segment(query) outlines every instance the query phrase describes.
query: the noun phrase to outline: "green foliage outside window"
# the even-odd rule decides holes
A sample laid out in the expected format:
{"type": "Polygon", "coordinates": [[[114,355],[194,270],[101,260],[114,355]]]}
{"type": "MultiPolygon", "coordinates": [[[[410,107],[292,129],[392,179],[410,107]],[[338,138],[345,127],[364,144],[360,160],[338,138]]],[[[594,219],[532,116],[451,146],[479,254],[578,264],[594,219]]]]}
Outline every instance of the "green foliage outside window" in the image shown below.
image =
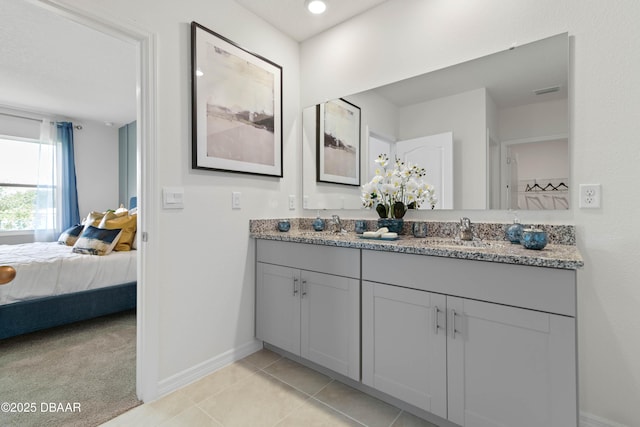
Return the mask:
{"type": "Polygon", "coordinates": [[[0,230],[8,231],[9,230],[26,230],[34,228],[34,210],[37,191],[33,188],[0,187],[0,230]]]}

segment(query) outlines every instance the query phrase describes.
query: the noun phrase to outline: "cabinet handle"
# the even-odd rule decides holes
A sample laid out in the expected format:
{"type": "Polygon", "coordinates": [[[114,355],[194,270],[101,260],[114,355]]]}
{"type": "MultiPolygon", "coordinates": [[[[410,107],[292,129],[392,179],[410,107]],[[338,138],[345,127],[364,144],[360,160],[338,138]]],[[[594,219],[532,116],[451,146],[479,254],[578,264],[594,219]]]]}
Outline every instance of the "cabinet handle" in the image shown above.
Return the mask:
{"type": "Polygon", "coordinates": [[[439,323],[439,316],[440,310],[437,305],[433,307],[434,325],[434,331],[436,335],[438,334],[438,330],[442,328],[440,326],[439,323]]]}
{"type": "Polygon", "coordinates": [[[456,325],[456,318],[458,315],[458,313],[456,313],[455,309],[451,309],[450,311],[451,315],[451,323],[452,327],[451,328],[452,334],[452,338],[455,339],[456,335],[456,333],[461,333],[461,331],[457,330],[456,325]]]}
{"type": "Polygon", "coordinates": [[[304,298],[307,294],[307,282],[308,281],[304,280],[302,282],[302,293],[301,297],[304,298]]]}
{"type": "Polygon", "coordinates": [[[298,284],[299,280],[298,278],[294,278],[293,281],[293,296],[297,296],[298,292],[299,292],[299,288],[298,284]]]}

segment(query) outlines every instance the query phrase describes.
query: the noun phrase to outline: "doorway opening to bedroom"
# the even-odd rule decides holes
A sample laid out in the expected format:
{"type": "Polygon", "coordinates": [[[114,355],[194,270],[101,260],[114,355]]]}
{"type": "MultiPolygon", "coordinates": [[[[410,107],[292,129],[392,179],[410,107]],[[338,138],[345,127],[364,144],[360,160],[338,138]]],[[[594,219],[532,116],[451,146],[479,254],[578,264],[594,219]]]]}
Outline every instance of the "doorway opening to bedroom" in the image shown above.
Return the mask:
{"type": "MultiPolygon", "coordinates": [[[[76,155],[80,216],[85,219],[91,211],[107,212],[118,208],[121,202],[128,208],[133,195],[137,209],[137,259],[134,263],[137,299],[137,313],[133,318],[125,312],[122,317],[134,322],[134,367],[133,371],[134,397],[151,399],[154,395],[157,382],[155,373],[157,364],[155,352],[148,350],[156,348],[157,334],[153,333],[154,308],[145,311],[145,261],[148,257],[141,231],[154,231],[155,223],[145,207],[153,204],[146,196],[151,182],[143,176],[154,176],[154,165],[145,160],[153,157],[154,124],[155,48],[153,35],[140,30],[116,23],[45,0],[35,1],[21,0],[14,2],[4,2],[0,8],[3,27],[10,36],[5,42],[16,45],[12,51],[23,54],[19,61],[4,57],[2,67],[26,75],[36,69],[42,78],[30,85],[37,88],[46,83],[46,78],[68,65],[83,71],[78,75],[65,77],[64,82],[50,82],[47,87],[66,86],[69,91],[58,101],[74,99],[71,93],[85,94],[76,100],[81,113],[53,110],[47,105],[39,104],[24,93],[17,103],[7,97],[19,89],[19,85],[13,85],[0,96],[0,108],[7,107],[21,109],[33,114],[46,113],[60,119],[70,119],[83,127],[76,134],[76,155]],[[118,90],[107,82],[108,78],[120,74],[127,75],[131,82],[131,99],[129,107],[117,109],[121,112],[132,111],[133,115],[116,117],[108,116],[106,106],[116,103],[112,99],[118,90]],[[121,200],[122,143],[119,139],[119,128],[135,123],[134,142],[125,143],[127,183],[123,186],[128,190],[126,200],[121,200]],[[58,35],[65,37],[64,46],[40,52],[34,49],[44,46],[58,35]],[[98,58],[100,54],[109,58],[111,70],[105,78],[98,58]],[[75,85],[94,83],[95,90],[74,90],[75,85]],[[124,59],[118,59],[113,52],[114,47],[120,54],[125,53],[124,59]],[[34,66],[28,61],[44,61],[41,67],[34,66]],[[4,65],[12,61],[11,67],[26,67],[17,71],[4,65]],[[56,61],[49,56],[52,52],[60,55],[56,61]],[[97,89],[105,87],[108,93],[99,94],[97,89]],[[25,29],[30,37],[19,37],[25,29]],[[144,325],[152,325],[150,334],[144,325]],[[29,46],[20,46],[25,41],[31,42],[29,46]],[[85,31],[84,35],[79,37],[77,31],[85,31]],[[137,158],[132,161],[132,152],[137,158]]],[[[104,332],[94,332],[91,336],[104,337],[113,331],[107,326],[104,332]]],[[[40,100],[48,100],[50,96],[40,96],[40,100]]]]}

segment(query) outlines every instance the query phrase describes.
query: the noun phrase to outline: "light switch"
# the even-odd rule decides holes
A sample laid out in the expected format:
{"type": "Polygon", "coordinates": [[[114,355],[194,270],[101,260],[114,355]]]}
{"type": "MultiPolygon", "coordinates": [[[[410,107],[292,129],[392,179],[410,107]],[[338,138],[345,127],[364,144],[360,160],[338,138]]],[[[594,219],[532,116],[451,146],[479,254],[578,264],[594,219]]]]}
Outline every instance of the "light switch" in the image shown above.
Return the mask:
{"type": "Polygon", "coordinates": [[[163,204],[163,208],[168,209],[180,209],[184,208],[183,200],[184,198],[184,189],[181,187],[164,187],[162,191],[163,191],[163,198],[162,196],[163,204]]]}
{"type": "Polygon", "coordinates": [[[241,193],[239,192],[232,192],[232,209],[240,209],[241,207],[241,193]]]}

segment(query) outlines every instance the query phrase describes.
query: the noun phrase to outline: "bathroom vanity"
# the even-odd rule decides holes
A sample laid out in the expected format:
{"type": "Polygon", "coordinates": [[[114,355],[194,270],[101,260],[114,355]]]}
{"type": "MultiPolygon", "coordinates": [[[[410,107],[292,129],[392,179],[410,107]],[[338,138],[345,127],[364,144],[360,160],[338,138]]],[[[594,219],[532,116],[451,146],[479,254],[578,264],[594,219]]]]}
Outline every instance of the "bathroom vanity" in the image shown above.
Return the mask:
{"type": "Polygon", "coordinates": [[[576,246],[551,244],[542,251],[531,251],[505,241],[485,241],[475,245],[462,245],[449,239],[432,237],[421,239],[406,236],[394,241],[365,240],[352,233],[313,232],[294,228],[287,233],[253,227],[251,235],[256,239],[256,336],[264,342],[361,384],[365,391],[372,390],[406,403],[418,415],[435,416],[459,426],[577,426],[576,302],[576,269],[583,265],[576,246]]]}

